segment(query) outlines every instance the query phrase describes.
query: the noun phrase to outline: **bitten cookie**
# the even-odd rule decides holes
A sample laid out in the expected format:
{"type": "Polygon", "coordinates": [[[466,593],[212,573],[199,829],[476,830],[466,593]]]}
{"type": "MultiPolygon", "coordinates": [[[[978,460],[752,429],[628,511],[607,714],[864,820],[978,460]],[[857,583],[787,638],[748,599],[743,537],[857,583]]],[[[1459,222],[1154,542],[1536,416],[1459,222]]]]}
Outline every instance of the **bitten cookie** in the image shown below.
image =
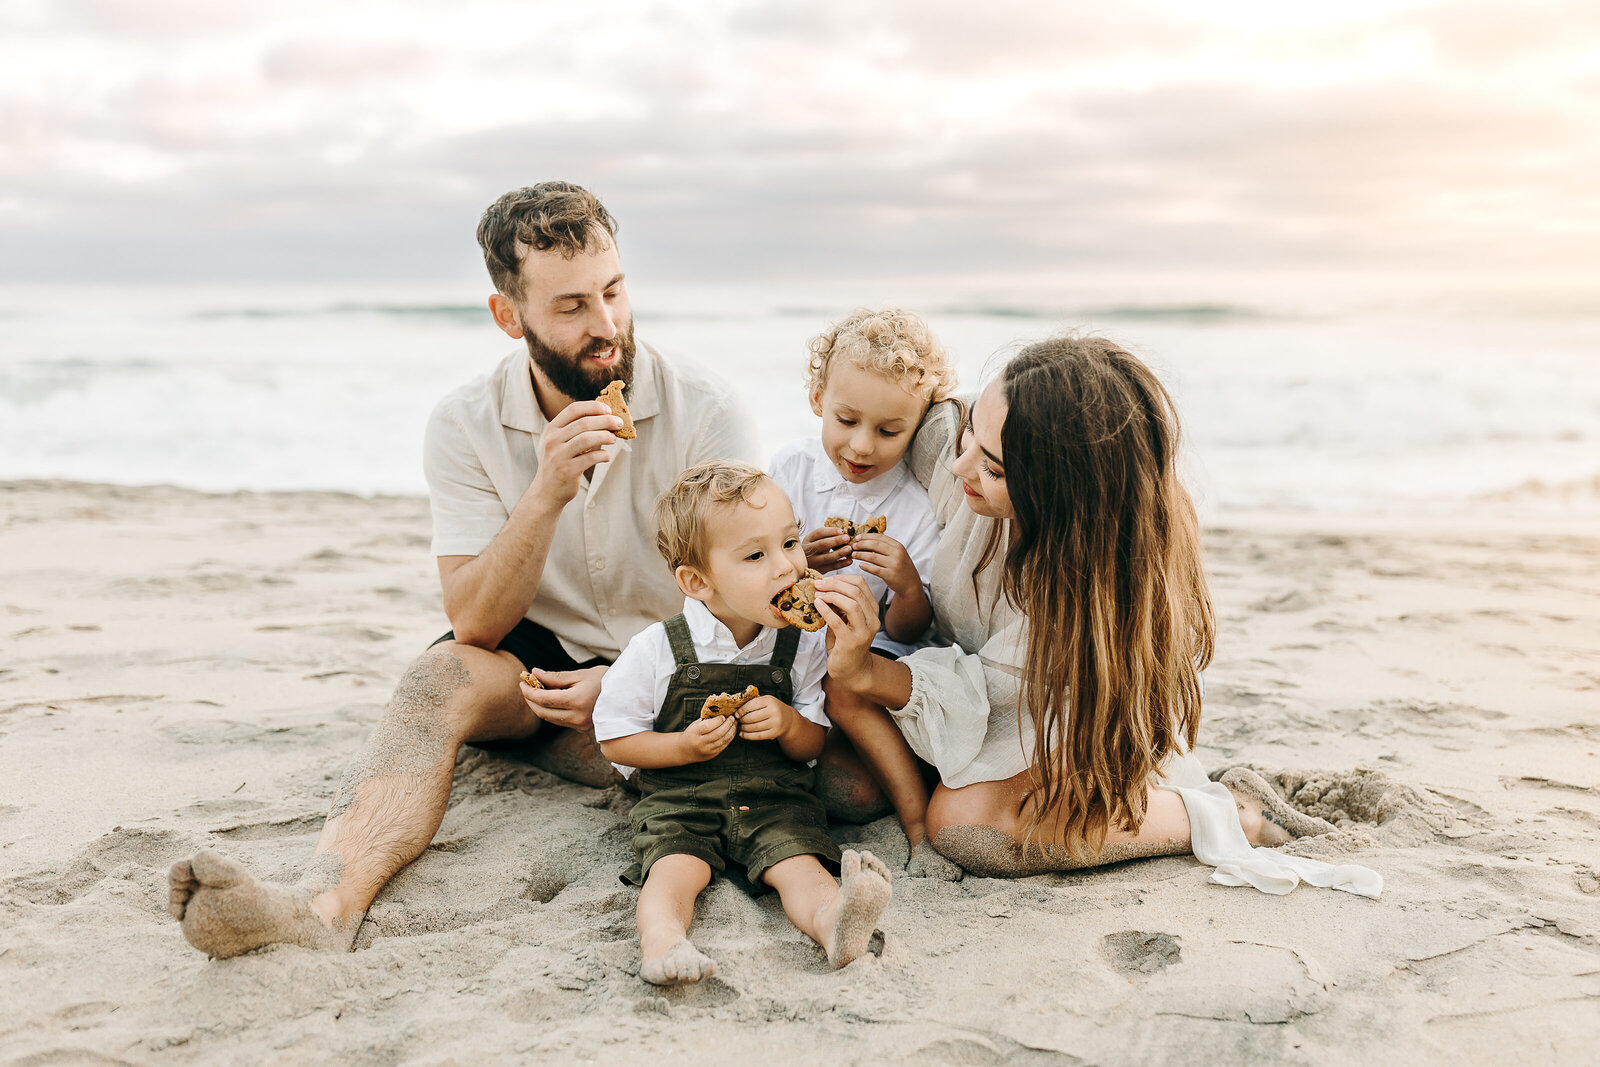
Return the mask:
{"type": "Polygon", "coordinates": [[[537,689],[542,689],[546,687],[541,682],[529,672],[525,671],[520,674],[521,681],[527,684],[532,688],[537,689]]]}
{"type": "Polygon", "coordinates": [[[623,420],[623,426],[614,433],[618,439],[636,439],[634,423],[623,396],[624,385],[621,380],[613,380],[602,392],[597,399],[611,407],[613,413],[623,420]]]}
{"type": "Polygon", "coordinates": [[[805,631],[816,631],[826,624],[815,605],[815,580],[822,577],[821,573],[809,568],[805,576],[776,594],[771,601],[786,621],[805,631]]]}
{"type": "Polygon", "coordinates": [[[881,515],[864,522],[858,523],[841,517],[831,516],[825,519],[822,526],[837,529],[844,533],[852,543],[861,535],[872,533],[880,534],[886,532],[886,515],[881,515]]]}
{"type": "Polygon", "coordinates": [[[744,704],[760,695],[756,686],[750,685],[742,693],[724,693],[714,694],[706,698],[700,712],[701,719],[735,715],[744,704]]]}

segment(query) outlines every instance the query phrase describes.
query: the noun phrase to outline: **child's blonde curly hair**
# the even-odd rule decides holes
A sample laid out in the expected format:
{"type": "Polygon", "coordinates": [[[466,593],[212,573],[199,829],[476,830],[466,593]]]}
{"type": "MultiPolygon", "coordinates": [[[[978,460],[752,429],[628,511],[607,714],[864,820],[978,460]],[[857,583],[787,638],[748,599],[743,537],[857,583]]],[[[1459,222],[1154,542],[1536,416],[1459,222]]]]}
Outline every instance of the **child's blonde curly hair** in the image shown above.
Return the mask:
{"type": "Polygon", "coordinates": [[[820,394],[835,360],[843,359],[860,368],[888,378],[932,404],[948,397],[956,387],[956,376],[945,351],[920,315],[896,307],[879,310],[858,308],[811,340],[807,374],[808,391],[820,394]]]}

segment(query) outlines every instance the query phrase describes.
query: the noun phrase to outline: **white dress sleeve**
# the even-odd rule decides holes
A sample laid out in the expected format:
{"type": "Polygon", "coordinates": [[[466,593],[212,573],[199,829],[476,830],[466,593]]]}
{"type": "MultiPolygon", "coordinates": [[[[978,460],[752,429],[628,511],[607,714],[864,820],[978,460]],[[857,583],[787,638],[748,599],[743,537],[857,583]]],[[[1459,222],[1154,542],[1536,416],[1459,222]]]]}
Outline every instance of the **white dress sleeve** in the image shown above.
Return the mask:
{"type": "Polygon", "coordinates": [[[1020,664],[1024,624],[1019,620],[994,635],[976,654],[966,653],[959,646],[920,648],[901,660],[912,672],[912,692],[904,708],[887,709],[915,753],[938,769],[945,785],[956,788],[978,782],[1004,780],[1024,771],[1031,763],[1034,734],[1031,718],[1018,713],[1022,671],[1020,664]]]}

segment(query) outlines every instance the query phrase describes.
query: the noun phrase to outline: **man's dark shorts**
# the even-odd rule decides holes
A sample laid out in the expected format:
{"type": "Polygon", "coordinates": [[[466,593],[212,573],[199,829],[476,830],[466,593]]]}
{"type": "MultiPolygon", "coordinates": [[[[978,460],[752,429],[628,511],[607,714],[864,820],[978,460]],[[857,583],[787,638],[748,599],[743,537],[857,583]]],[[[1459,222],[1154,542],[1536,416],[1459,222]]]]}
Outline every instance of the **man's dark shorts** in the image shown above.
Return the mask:
{"type": "MultiPolygon", "coordinates": [[[[581,663],[573,659],[550,630],[524,618],[499,642],[498,650],[510,652],[522,663],[525,670],[532,667],[552,671],[569,671],[609,665],[612,661],[597,657],[581,663]]],[[[456,639],[452,629],[430,644],[434,645],[456,639]]]]}
{"type": "MultiPolygon", "coordinates": [[[[575,661],[561,644],[552,631],[524,618],[502,639],[497,648],[511,653],[522,663],[524,670],[534,667],[545,670],[562,672],[610,665],[611,661],[598,657],[582,662],[575,661]]],[[[511,738],[502,740],[474,742],[475,747],[497,752],[520,755],[542,743],[540,739],[526,738],[511,738]]],[[[454,639],[453,629],[432,642],[430,646],[454,639]]],[[[549,731],[543,731],[540,737],[547,741],[549,731]]]]}

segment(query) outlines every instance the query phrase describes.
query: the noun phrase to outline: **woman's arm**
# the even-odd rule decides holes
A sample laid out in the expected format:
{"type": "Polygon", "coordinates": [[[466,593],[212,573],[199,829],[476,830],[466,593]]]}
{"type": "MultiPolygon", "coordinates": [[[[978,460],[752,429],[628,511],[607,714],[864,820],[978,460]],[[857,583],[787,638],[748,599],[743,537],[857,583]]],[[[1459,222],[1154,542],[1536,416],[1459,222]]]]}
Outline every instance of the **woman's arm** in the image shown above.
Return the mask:
{"type": "Polygon", "coordinates": [[[857,574],[817,580],[817,606],[829,627],[828,673],[835,684],[886,708],[902,708],[911,695],[912,683],[910,670],[898,661],[871,654],[870,645],[878,629],[877,605],[864,578],[857,574]]]}

